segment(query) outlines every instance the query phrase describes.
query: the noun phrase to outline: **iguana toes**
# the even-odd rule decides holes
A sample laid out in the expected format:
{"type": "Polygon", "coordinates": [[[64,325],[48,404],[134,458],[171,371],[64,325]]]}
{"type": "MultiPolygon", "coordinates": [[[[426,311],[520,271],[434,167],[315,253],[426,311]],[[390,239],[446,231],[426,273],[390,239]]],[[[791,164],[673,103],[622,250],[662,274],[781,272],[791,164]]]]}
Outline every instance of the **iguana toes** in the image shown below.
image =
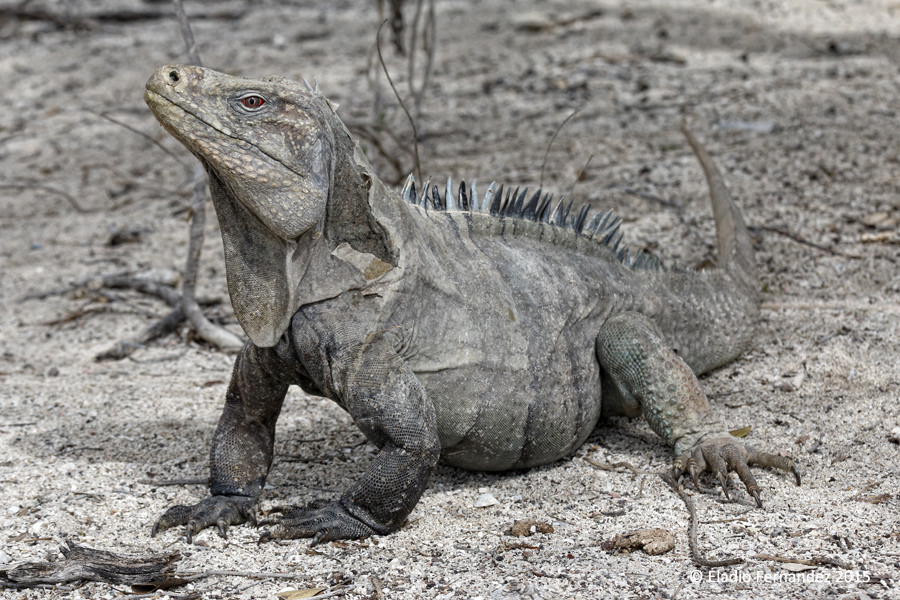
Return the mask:
{"type": "Polygon", "coordinates": [[[585,441],[602,415],[644,416],[653,430],[675,447],[677,473],[714,472],[725,489],[727,472],[734,471],[759,504],[759,490],[748,465],[770,466],[799,473],[791,460],[744,447],[712,413],[695,376],[736,358],[750,344],[759,309],[749,234],[708,155],[686,134],[709,179],[718,237],[718,268],[700,272],[664,268],[654,258],[622,249],[617,219],[607,214],[587,220],[587,208],[577,211],[544,195],[490,188],[481,197],[474,186],[440,192],[435,185],[419,189],[411,179],[400,193],[383,185],[328,101],[316,91],[285,79],[246,80],[191,66],[165,66],[147,81],[146,100],[161,124],[205,164],[224,242],[228,286],[237,319],[251,340],[238,355],[211,451],[211,496],[193,506],[174,506],[159,519],[153,531],[186,525],[188,538],[205,527],[251,522],[272,460],[276,422],[289,384],[338,402],[379,451],[365,474],[337,500],[323,505],[284,509],[269,518],[266,537],[313,537],[315,542],[390,533],[400,527],[418,501],[438,460],[466,469],[499,470],[539,466],[571,453],[585,441]]]}

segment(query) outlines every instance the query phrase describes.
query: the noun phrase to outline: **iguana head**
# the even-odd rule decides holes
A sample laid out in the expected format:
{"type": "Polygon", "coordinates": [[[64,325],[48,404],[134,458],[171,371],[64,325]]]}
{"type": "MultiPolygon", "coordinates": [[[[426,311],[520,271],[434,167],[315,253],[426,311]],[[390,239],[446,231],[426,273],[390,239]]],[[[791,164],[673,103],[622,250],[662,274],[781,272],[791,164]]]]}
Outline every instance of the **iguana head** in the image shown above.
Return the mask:
{"type": "Polygon", "coordinates": [[[248,208],[270,230],[283,239],[295,239],[322,221],[331,181],[333,133],[322,129],[327,120],[322,110],[329,110],[322,96],[295,82],[282,78],[255,80],[234,77],[199,67],[178,65],[162,67],[147,81],[145,98],[152,111],[165,128],[202,161],[210,173],[218,178],[233,198],[248,208]]]}
{"type": "Polygon", "coordinates": [[[202,161],[209,175],[211,190],[224,241],[228,286],[237,318],[253,343],[263,346],[275,345],[300,303],[296,290],[307,268],[305,248],[321,236],[333,180],[334,134],[328,126],[333,111],[324,97],[301,84],[282,78],[255,80],[233,77],[198,66],[165,66],[153,74],[146,84],[145,100],[160,123],[202,161]]]}

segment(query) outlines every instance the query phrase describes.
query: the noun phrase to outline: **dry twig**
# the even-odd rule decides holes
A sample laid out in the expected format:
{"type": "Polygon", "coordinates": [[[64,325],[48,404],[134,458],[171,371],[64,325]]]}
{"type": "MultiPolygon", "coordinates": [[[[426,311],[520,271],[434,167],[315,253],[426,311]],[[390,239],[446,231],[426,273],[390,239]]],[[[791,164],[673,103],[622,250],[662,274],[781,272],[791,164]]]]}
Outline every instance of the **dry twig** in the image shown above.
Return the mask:
{"type": "Polygon", "coordinates": [[[31,191],[40,190],[60,197],[66,200],[77,212],[85,214],[111,210],[109,207],[89,208],[83,207],[73,196],[62,190],[35,182],[31,181],[24,183],[0,183],[0,189],[4,189],[18,191],[31,191]]]}
{"type": "Polygon", "coordinates": [[[425,92],[427,88],[432,70],[435,52],[436,24],[434,0],[427,0],[428,4],[422,35],[423,47],[426,59],[420,86],[416,90],[415,81],[415,68],[416,46],[418,39],[418,27],[425,0],[417,0],[415,15],[413,19],[407,77],[409,90],[414,100],[414,113],[417,119],[421,113],[421,107],[425,92]]]}
{"type": "Polygon", "coordinates": [[[101,581],[119,584],[138,584],[172,577],[171,571],[181,556],[177,551],[162,555],[138,557],[121,555],[110,552],[80,546],[67,540],[61,549],[64,559],[60,561],[24,563],[0,569],[0,587],[31,587],[43,584],[54,584],[79,581],[101,581]]]}
{"type": "Polygon", "coordinates": [[[758,560],[775,561],[773,562],[798,564],[808,566],[832,566],[848,570],[852,570],[856,567],[851,563],[837,559],[825,556],[816,556],[810,559],[805,559],[766,554],[757,554],[753,557],[758,560]]]}
{"type": "Polygon", "coordinates": [[[376,48],[379,61],[392,90],[401,108],[407,117],[412,128],[413,138],[413,148],[415,164],[415,173],[418,180],[422,181],[418,148],[418,133],[415,121],[401,98],[391,77],[384,60],[381,50],[380,40],[381,30],[386,22],[382,22],[378,29],[376,36],[376,48]]]}
{"type": "Polygon", "coordinates": [[[613,463],[608,463],[597,459],[589,458],[585,458],[584,460],[596,468],[607,471],[622,472],[618,470],[623,468],[628,470],[635,474],[652,474],[652,473],[638,468],[625,461],[621,461],[613,463]]]}
{"type": "MultiPolygon", "coordinates": [[[[146,338],[166,329],[181,316],[188,320],[200,338],[221,349],[234,352],[243,346],[242,340],[236,335],[224,328],[213,324],[202,313],[195,297],[196,283],[200,257],[204,235],[207,181],[205,172],[199,161],[194,168],[194,182],[191,203],[192,219],[190,228],[188,254],[182,286],[182,292],[177,308],[164,319],[165,323],[157,327],[152,326],[141,333],[139,337],[146,338]]],[[[192,31],[181,0],[173,0],[173,4],[190,62],[198,66],[202,63],[192,31]]],[[[112,358],[117,354],[104,353],[107,357],[112,358]]]]}
{"type": "Polygon", "coordinates": [[[576,109],[571,113],[558,125],[547,144],[541,165],[540,171],[539,188],[543,188],[544,171],[550,149],[559,133],[568,121],[572,119],[579,111],[576,109]]]}
{"type": "MultiPolygon", "coordinates": [[[[151,9],[120,9],[103,11],[89,12],[80,15],[66,14],[68,10],[58,13],[48,10],[26,7],[27,2],[21,2],[14,6],[0,7],[0,18],[7,19],[16,19],[22,21],[39,21],[49,23],[60,29],[72,29],[87,30],[94,29],[98,24],[109,23],[119,24],[126,23],[134,23],[157,20],[167,17],[168,13],[164,11],[151,9]]],[[[226,10],[204,12],[194,15],[198,19],[223,20],[237,19],[244,15],[244,11],[226,10]]]]}
{"type": "Polygon", "coordinates": [[[704,557],[699,550],[697,539],[697,526],[698,522],[695,504],[691,498],[686,494],[683,488],[670,473],[663,471],[658,474],[663,480],[683,501],[689,513],[690,521],[688,535],[689,546],[692,558],[697,565],[705,567],[720,567],[740,564],[745,561],[738,557],[720,560],[711,560],[704,557]]]}
{"type": "Polygon", "coordinates": [[[846,258],[859,260],[865,258],[862,256],[844,252],[831,247],[819,244],[806,239],[792,232],[776,227],[762,225],[759,229],[786,237],[791,240],[799,244],[807,246],[836,256],[840,256],[846,258]]]}

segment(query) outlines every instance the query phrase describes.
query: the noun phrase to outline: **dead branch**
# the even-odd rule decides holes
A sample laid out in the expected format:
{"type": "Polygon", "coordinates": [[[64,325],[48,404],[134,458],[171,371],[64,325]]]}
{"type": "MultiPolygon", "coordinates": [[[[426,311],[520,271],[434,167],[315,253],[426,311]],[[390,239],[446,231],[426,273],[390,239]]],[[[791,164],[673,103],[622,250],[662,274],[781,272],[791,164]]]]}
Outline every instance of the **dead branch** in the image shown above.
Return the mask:
{"type": "Polygon", "coordinates": [[[403,36],[404,24],[402,7],[405,0],[389,0],[390,10],[390,16],[386,18],[384,15],[384,0],[378,0],[377,4],[378,16],[378,21],[382,22],[389,18],[392,32],[392,41],[398,53],[402,55],[406,53],[403,36]]]}
{"type": "MultiPolygon", "coordinates": [[[[259,572],[232,570],[212,570],[214,571],[192,572],[178,572],[177,576],[188,581],[194,581],[205,578],[216,577],[241,577],[259,579],[304,579],[304,575],[300,573],[259,572]]],[[[315,597],[318,598],[324,597],[320,595],[315,597]]]]}
{"type": "Polygon", "coordinates": [[[614,185],[609,187],[612,189],[619,189],[625,194],[653,202],[665,207],[672,208],[680,210],[684,210],[685,206],[679,203],[656,195],[651,193],[628,187],[624,187],[619,185],[614,185]]]}
{"type": "Polygon", "coordinates": [[[773,562],[797,564],[808,566],[832,566],[848,570],[852,570],[856,567],[851,563],[837,559],[825,556],[816,556],[810,559],[805,559],[765,554],[757,554],[753,557],[758,560],[773,561],[773,562]]]}
{"type": "MultiPolygon", "coordinates": [[[[52,11],[36,8],[29,8],[22,3],[17,6],[0,7],[0,19],[16,19],[20,21],[36,21],[49,23],[58,29],[72,29],[87,30],[95,28],[99,24],[111,23],[116,24],[126,24],[157,20],[169,17],[170,13],[166,11],[147,9],[125,9],[91,12],[76,16],[69,14],[60,14],[52,11]]],[[[198,13],[192,16],[196,19],[225,20],[238,19],[244,16],[246,11],[238,10],[218,10],[198,13]]]]}
{"type": "MultiPolygon", "coordinates": [[[[389,150],[381,139],[380,135],[382,132],[396,141],[396,137],[389,131],[385,129],[379,129],[372,125],[367,123],[354,123],[347,126],[358,138],[369,142],[372,146],[395,170],[397,174],[395,183],[399,184],[405,177],[407,173],[396,153],[389,150]]],[[[401,146],[398,146],[402,151],[408,151],[401,146]]]]}
{"type": "Polygon", "coordinates": [[[184,479],[156,480],[150,479],[144,479],[138,480],[138,484],[153,486],[157,487],[170,486],[195,485],[200,485],[209,486],[209,478],[186,478],[184,479]]]}
{"type": "Polygon", "coordinates": [[[384,60],[381,50],[380,37],[384,22],[382,22],[378,29],[376,36],[376,48],[379,61],[392,90],[401,108],[407,117],[412,128],[413,138],[413,145],[416,177],[421,181],[421,168],[418,149],[418,133],[415,121],[401,98],[391,77],[384,60]]]}
{"type": "Polygon", "coordinates": [[[118,342],[114,347],[95,356],[95,361],[114,360],[120,360],[128,357],[138,349],[142,348],[151,341],[175,331],[178,326],[185,318],[185,312],[180,304],[166,316],[147,327],[132,339],[118,342]]]}
{"type": "Polygon", "coordinates": [[[681,499],[684,503],[689,513],[690,521],[688,535],[689,546],[692,558],[698,566],[709,567],[721,567],[744,563],[743,559],[737,557],[720,560],[713,560],[705,558],[701,553],[698,546],[697,537],[697,526],[698,522],[696,510],[694,502],[686,493],[683,488],[670,473],[664,471],[657,473],[662,479],[681,499]]]}
{"type": "MultiPolygon", "coordinates": [[[[243,341],[231,331],[210,322],[201,311],[196,295],[196,284],[204,233],[207,193],[206,173],[199,161],[194,168],[193,194],[191,201],[192,220],[189,232],[189,244],[181,295],[171,286],[151,280],[124,276],[121,272],[111,275],[88,278],[70,286],[38,294],[27,295],[24,300],[42,298],[89,286],[99,281],[101,286],[113,288],[130,288],[141,292],[158,296],[173,308],[166,316],[147,327],[132,339],[119,342],[112,348],[97,355],[95,360],[118,360],[128,357],[137,349],[157,338],[174,331],[185,318],[200,338],[217,348],[227,351],[236,351],[243,346],[243,341]]],[[[201,61],[192,32],[181,1],[173,0],[175,11],[191,62],[200,66],[201,61]]],[[[85,212],[70,196],[57,190],[51,190],[66,197],[78,211],[85,212]]],[[[98,115],[133,132],[130,127],[105,114],[98,115]]]]}
{"type": "Polygon", "coordinates": [[[202,63],[190,25],[184,9],[182,0],[173,0],[173,5],[179,25],[182,37],[186,45],[187,54],[192,63],[198,66],[202,66],[202,63]]]}
{"type": "MultiPolygon", "coordinates": [[[[207,185],[206,174],[199,161],[194,167],[194,185],[191,203],[192,211],[192,219],[190,229],[188,254],[182,288],[182,310],[199,337],[222,350],[237,351],[244,345],[240,338],[226,329],[213,324],[204,316],[195,299],[196,280],[204,235],[207,185]]],[[[201,60],[192,31],[181,0],[172,0],[189,58],[194,65],[203,65],[201,60]]]]}
{"type": "Polygon", "coordinates": [[[159,141],[146,133],[135,128],[122,121],[115,118],[104,112],[97,112],[89,109],[85,109],[88,113],[111,122],[147,140],[165,153],[176,160],[180,160],[178,156],[159,141]]]}
{"type": "Polygon", "coordinates": [[[434,0],[417,0],[408,46],[404,37],[403,0],[390,0],[390,16],[384,19],[384,1],[378,0],[379,26],[373,51],[369,53],[367,60],[367,82],[373,93],[373,124],[351,126],[351,130],[367,140],[371,145],[396,171],[396,182],[400,183],[411,170],[421,180],[421,168],[418,146],[419,133],[417,129],[416,121],[420,115],[424,96],[429,84],[434,62],[436,33],[436,22],[434,0]],[[393,42],[399,53],[407,55],[407,84],[410,95],[405,101],[401,98],[383,57],[381,43],[381,31],[388,22],[393,30],[393,42]],[[386,125],[388,113],[383,108],[384,101],[378,79],[378,68],[379,64],[387,79],[392,92],[412,129],[412,147],[411,151],[386,125]],[[415,162],[412,169],[406,168],[397,156],[399,152],[409,153],[415,162]],[[424,53],[425,60],[418,86],[416,82],[417,58],[420,52],[424,53]],[[384,136],[390,137],[398,147],[392,148],[382,140],[384,136]]]}
{"type": "Polygon", "coordinates": [[[108,276],[103,278],[103,283],[104,287],[119,289],[133,289],[139,292],[158,297],[171,306],[176,306],[180,303],[181,299],[178,293],[172,286],[153,280],[135,277],[117,276],[108,276]]]}
{"type": "Polygon", "coordinates": [[[569,196],[573,196],[575,187],[578,183],[584,179],[587,169],[594,157],[594,153],[590,154],[569,188],[566,195],[569,196]]]}
{"type": "Polygon", "coordinates": [[[87,214],[97,212],[111,210],[107,207],[93,208],[86,208],[80,205],[78,201],[73,196],[62,190],[35,182],[31,181],[23,183],[0,183],[0,189],[5,189],[17,191],[33,191],[38,190],[62,197],[79,213],[87,214]]]}
{"type": "Polygon", "coordinates": [[[545,150],[540,170],[539,188],[543,188],[544,170],[549,153],[550,150],[555,140],[559,133],[568,121],[572,119],[579,111],[576,109],[565,118],[558,126],[555,130],[550,139],[545,150]]]}
{"type": "MultiPolygon", "coordinates": [[[[120,341],[111,348],[96,355],[95,361],[118,360],[130,357],[136,350],[143,348],[152,341],[175,331],[187,317],[183,307],[183,298],[172,286],[154,280],[126,275],[122,270],[111,274],[88,277],[68,286],[28,295],[21,300],[43,299],[55,295],[59,295],[83,289],[96,292],[98,288],[131,289],[160,298],[173,308],[168,314],[152,323],[131,339],[120,341]]],[[[80,310],[61,318],[45,323],[47,325],[57,325],[86,315],[108,310],[102,308],[80,310]]],[[[218,299],[205,299],[198,302],[204,306],[219,303],[218,299]]]]}
{"type": "Polygon", "coordinates": [[[597,469],[615,472],[623,472],[619,469],[626,469],[634,474],[654,474],[652,473],[635,467],[626,461],[622,461],[613,463],[608,463],[602,460],[586,457],[588,458],[583,459],[597,469]]]}
{"type": "Polygon", "coordinates": [[[436,24],[434,0],[427,0],[428,4],[422,35],[422,46],[425,56],[425,66],[422,73],[422,80],[417,90],[415,84],[415,67],[416,47],[418,39],[418,28],[425,0],[417,0],[415,15],[412,24],[412,30],[410,38],[410,52],[408,62],[407,79],[409,90],[414,100],[413,104],[415,117],[419,118],[421,114],[421,107],[425,92],[427,88],[432,70],[435,52],[436,24]]]}
{"type": "Polygon", "coordinates": [[[90,304],[84,307],[71,312],[61,317],[55,318],[41,323],[42,325],[51,327],[60,325],[74,321],[86,316],[104,313],[117,313],[121,314],[128,313],[148,314],[140,309],[122,310],[118,310],[108,303],[90,304]]]}
{"type": "Polygon", "coordinates": [[[807,246],[836,256],[840,256],[846,258],[860,260],[864,258],[863,256],[840,251],[831,247],[819,244],[806,239],[794,233],[787,230],[772,226],[768,226],[762,225],[759,229],[786,237],[791,240],[799,244],[807,246]]]}
{"type": "Polygon", "coordinates": [[[51,296],[66,294],[73,291],[85,289],[91,290],[103,288],[124,289],[131,289],[160,298],[172,307],[180,303],[181,297],[173,287],[164,283],[140,277],[128,276],[126,271],[122,270],[107,274],[91,276],[80,280],[67,286],[56,288],[43,292],[32,293],[22,297],[20,301],[41,300],[51,296]]]}
{"type": "Polygon", "coordinates": [[[140,584],[155,580],[164,580],[171,577],[175,562],[181,558],[177,551],[162,555],[144,556],[127,556],[77,545],[68,540],[60,548],[64,558],[60,561],[23,563],[0,568],[0,587],[31,587],[43,584],[55,584],[80,581],[99,581],[117,584],[140,584]]]}

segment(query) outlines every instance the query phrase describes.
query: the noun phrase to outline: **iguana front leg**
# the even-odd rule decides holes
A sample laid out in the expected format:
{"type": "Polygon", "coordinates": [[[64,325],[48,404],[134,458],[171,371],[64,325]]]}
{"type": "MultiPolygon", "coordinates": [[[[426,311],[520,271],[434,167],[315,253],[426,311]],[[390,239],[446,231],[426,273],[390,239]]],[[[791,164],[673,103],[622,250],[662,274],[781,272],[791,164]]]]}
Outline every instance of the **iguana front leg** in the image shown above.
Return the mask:
{"type": "Polygon", "coordinates": [[[369,319],[354,320],[352,303],[337,300],[301,309],[293,319],[291,329],[295,350],[301,364],[324,394],[338,401],[350,414],[359,428],[380,450],[366,472],[340,499],[318,506],[278,508],[272,518],[260,524],[272,526],[260,539],[312,537],[314,543],[389,533],[399,528],[420,498],[441,453],[434,410],[421,383],[380,332],[365,333],[369,319]]]}
{"type": "Polygon", "coordinates": [[[714,416],[694,374],[686,363],[666,344],[654,323],[640,313],[622,313],[609,319],[602,328],[597,340],[597,355],[603,369],[614,385],[620,412],[624,414],[641,414],[656,433],[675,446],[675,470],[678,477],[684,472],[689,472],[696,486],[698,473],[707,469],[715,474],[727,496],[726,478],[729,471],[735,471],[758,506],[762,506],[758,486],[750,470],[749,465],[765,466],[791,471],[800,485],[800,474],[791,459],[747,448],[740,441],[729,434],[725,426],[714,416]]]}
{"type": "Polygon", "coordinates": [[[272,348],[260,348],[248,343],[241,351],[236,360],[223,411],[212,441],[210,461],[210,497],[192,506],[179,505],[171,508],[162,515],[154,526],[151,535],[174,526],[186,526],[187,542],[191,543],[193,534],[207,527],[216,526],[224,538],[228,526],[248,522],[255,523],[255,505],[262,491],[273,457],[275,426],[291,377],[288,368],[272,348]]]}

